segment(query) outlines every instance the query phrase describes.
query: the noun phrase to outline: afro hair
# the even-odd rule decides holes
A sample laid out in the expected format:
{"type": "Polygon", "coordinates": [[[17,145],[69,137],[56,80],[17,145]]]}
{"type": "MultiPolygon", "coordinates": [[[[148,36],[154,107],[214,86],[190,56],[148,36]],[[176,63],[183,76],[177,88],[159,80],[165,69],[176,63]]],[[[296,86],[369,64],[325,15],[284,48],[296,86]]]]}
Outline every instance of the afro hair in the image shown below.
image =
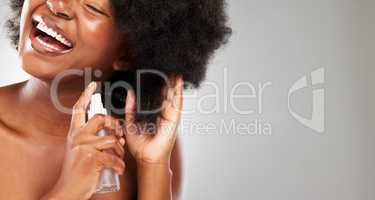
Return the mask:
{"type": "MultiPolygon", "coordinates": [[[[186,84],[193,87],[198,88],[205,77],[208,62],[216,50],[223,45],[227,43],[228,39],[231,34],[231,28],[227,26],[227,16],[225,10],[226,4],[224,0],[111,0],[112,6],[114,10],[116,23],[120,31],[124,33],[127,47],[129,49],[131,58],[130,67],[131,71],[123,72],[115,71],[110,79],[112,83],[120,80],[135,83],[135,71],[140,69],[147,70],[156,70],[164,74],[168,77],[178,74],[182,75],[186,84]]],[[[166,83],[160,76],[150,74],[142,77],[140,90],[136,91],[141,98],[140,107],[143,110],[154,110],[160,107],[163,99],[161,94],[162,90],[166,83]]],[[[24,0],[11,0],[10,3],[14,15],[8,20],[7,25],[12,42],[16,48],[19,40],[20,16],[24,0]]],[[[114,106],[121,109],[124,104],[124,91],[119,90],[110,94],[114,106]]],[[[140,113],[137,114],[137,120],[141,122],[155,122],[159,113],[144,114],[140,113]]]]}

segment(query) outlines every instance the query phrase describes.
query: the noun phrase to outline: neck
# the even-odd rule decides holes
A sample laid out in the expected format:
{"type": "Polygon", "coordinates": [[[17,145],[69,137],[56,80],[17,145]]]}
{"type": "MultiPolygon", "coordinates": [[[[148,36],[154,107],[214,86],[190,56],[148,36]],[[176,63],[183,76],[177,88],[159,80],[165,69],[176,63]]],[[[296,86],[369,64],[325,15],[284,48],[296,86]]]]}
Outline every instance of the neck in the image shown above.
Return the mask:
{"type": "Polygon", "coordinates": [[[84,84],[83,80],[77,80],[61,83],[58,86],[54,92],[55,86],[50,81],[46,81],[33,77],[32,77],[20,88],[18,98],[18,107],[23,111],[20,116],[24,123],[19,123],[26,125],[24,127],[28,133],[32,132],[33,135],[45,136],[46,135],[56,138],[65,139],[70,126],[71,114],[71,109],[84,89],[84,84]]]}

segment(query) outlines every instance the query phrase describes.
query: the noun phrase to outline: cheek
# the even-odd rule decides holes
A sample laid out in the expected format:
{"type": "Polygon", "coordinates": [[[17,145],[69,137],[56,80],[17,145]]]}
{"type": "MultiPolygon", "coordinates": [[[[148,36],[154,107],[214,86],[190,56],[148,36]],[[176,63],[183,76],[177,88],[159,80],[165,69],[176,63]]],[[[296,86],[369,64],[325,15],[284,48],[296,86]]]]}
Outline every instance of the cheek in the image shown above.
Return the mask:
{"type": "Polygon", "coordinates": [[[110,52],[113,50],[116,43],[116,36],[114,28],[114,24],[106,22],[100,21],[91,20],[87,20],[86,22],[81,25],[83,25],[80,32],[81,32],[80,38],[81,38],[85,48],[89,48],[92,50],[104,52],[110,52]]]}
{"type": "Polygon", "coordinates": [[[86,19],[79,24],[79,39],[82,45],[82,49],[78,50],[86,56],[83,56],[89,59],[87,62],[91,63],[93,65],[97,65],[97,67],[105,67],[112,64],[118,43],[117,35],[115,31],[115,25],[108,20],[104,20],[86,19]]]}

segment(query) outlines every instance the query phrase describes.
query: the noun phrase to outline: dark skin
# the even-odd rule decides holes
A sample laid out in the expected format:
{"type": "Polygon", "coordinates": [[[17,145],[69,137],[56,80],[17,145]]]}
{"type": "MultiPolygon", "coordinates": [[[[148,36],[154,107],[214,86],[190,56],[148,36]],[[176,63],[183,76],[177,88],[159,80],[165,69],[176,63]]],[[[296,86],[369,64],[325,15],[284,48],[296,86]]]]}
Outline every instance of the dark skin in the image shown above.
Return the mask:
{"type": "Polygon", "coordinates": [[[83,119],[82,109],[86,107],[96,85],[86,88],[83,77],[76,76],[65,79],[59,86],[57,94],[61,104],[67,108],[71,108],[73,112],[69,114],[59,111],[52,102],[50,92],[54,77],[67,70],[72,69],[82,70],[86,68],[99,69],[102,73],[102,77],[97,77],[97,81],[103,81],[115,70],[127,70],[126,56],[118,52],[124,52],[121,45],[123,37],[115,25],[109,1],[89,0],[51,0],[48,7],[45,0],[27,0],[24,5],[22,13],[19,48],[19,54],[23,69],[31,75],[30,80],[0,88],[0,143],[4,150],[0,152],[1,163],[0,184],[0,199],[91,199],[95,200],[106,199],[142,199],[174,199],[178,197],[181,180],[181,173],[179,148],[176,142],[176,130],[182,106],[182,77],[178,76],[171,78],[169,88],[164,89],[166,98],[162,112],[165,124],[171,125],[172,129],[160,128],[156,136],[131,131],[130,127],[134,122],[136,98],[132,92],[128,93],[125,126],[121,128],[115,118],[99,116],[86,123],[83,119]],[[63,52],[50,49],[34,41],[30,34],[33,30],[33,19],[43,17],[49,24],[58,27],[67,40],[72,43],[72,48],[63,52]],[[120,174],[121,192],[94,195],[93,190],[100,172],[103,167],[111,167],[120,174]],[[95,134],[100,128],[105,128],[111,133],[111,137],[99,138],[95,134]],[[112,149],[116,154],[104,154],[103,149],[112,149]]]}

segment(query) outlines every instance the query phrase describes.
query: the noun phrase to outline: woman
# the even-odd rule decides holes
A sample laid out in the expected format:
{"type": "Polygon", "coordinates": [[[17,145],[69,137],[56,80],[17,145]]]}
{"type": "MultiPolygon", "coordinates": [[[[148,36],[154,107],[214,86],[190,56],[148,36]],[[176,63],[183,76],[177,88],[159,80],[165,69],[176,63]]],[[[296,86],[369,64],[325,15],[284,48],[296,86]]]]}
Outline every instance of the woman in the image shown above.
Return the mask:
{"type": "Polygon", "coordinates": [[[3,149],[0,154],[0,199],[75,199],[164,199],[177,199],[180,189],[181,175],[179,151],[176,142],[176,131],[182,107],[183,81],[197,88],[204,77],[207,62],[215,50],[225,43],[230,30],[225,24],[224,2],[220,0],[34,0],[12,0],[11,4],[15,15],[8,23],[12,40],[18,50],[22,68],[32,76],[29,80],[0,88],[0,144],[3,149]],[[124,112],[106,116],[98,115],[86,122],[85,112],[90,101],[90,97],[98,87],[98,83],[122,81],[127,81],[129,76],[122,76],[122,71],[134,73],[140,70],[151,70],[160,72],[168,78],[167,83],[153,73],[138,79],[142,86],[138,91],[130,90],[120,97],[113,92],[109,94],[115,107],[125,106],[124,112]],[[95,188],[100,172],[105,167],[113,168],[120,175],[121,191],[102,194],[95,193],[95,188]],[[69,70],[84,71],[88,69],[100,71],[100,75],[88,74],[96,81],[88,85],[82,76],[69,76],[61,80],[53,94],[55,79],[69,70]],[[133,128],[150,122],[157,124],[155,131],[133,128]],[[71,113],[62,112],[55,104],[56,97],[62,107],[71,108],[71,113]],[[97,131],[103,128],[112,134],[104,137],[96,136],[97,131]],[[144,114],[138,110],[153,110],[161,107],[158,111],[144,114]],[[102,151],[112,149],[114,153],[102,151]]]}

